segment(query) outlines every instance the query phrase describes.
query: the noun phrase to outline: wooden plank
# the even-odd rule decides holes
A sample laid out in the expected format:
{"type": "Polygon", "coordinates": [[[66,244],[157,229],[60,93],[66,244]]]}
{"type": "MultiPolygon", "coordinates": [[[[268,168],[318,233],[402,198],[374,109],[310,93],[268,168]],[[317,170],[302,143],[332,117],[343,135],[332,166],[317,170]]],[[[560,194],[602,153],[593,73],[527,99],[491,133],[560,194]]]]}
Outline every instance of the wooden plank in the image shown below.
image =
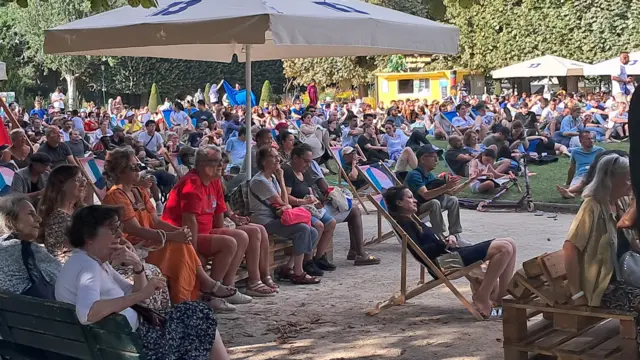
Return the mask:
{"type": "Polygon", "coordinates": [[[85,360],[92,360],[93,358],[89,349],[86,343],[69,340],[25,330],[17,329],[12,329],[15,343],[56,353],[70,356],[85,360]]]}
{"type": "Polygon", "coordinates": [[[99,352],[102,359],[113,360],[143,360],[147,358],[144,355],[140,354],[124,352],[117,351],[109,349],[100,349],[99,352]]]}
{"type": "Polygon", "coordinates": [[[593,324],[601,322],[602,320],[601,318],[591,317],[576,315],[560,313],[556,313],[553,320],[554,322],[554,327],[558,329],[576,332],[588,327],[592,326],[593,324]]]}
{"type": "Polygon", "coordinates": [[[564,254],[563,249],[555,252],[548,254],[543,255],[538,258],[542,270],[545,277],[549,280],[560,278],[566,276],[566,272],[564,264],[564,254]]]}
{"type": "Polygon", "coordinates": [[[536,287],[534,286],[528,281],[529,279],[520,273],[516,272],[513,277],[515,279],[534,294],[549,305],[554,305],[555,301],[553,297],[553,293],[550,287],[544,285],[536,287]]]}
{"type": "Polygon", "coordinates": [[[523,269],[524,275],[528,278],[533,278],[538,276],[543,275],[542,269],[541,268],[538,262],[537,257],[523,262],[523,269]]]}
{"type": "Polygon", "coordinates": [[[78,322],[74,306],[59,302],[43,300],[22,295],[10,294],[4,292],[0,292],[0,311],[6,311],[28,315],[75,324],[79,323],[78,322]]]}
{"type": "Polygon", "coordinates": [[[95,323],[86,326],[93,328],[100,329],[111,333],[128,334],[132,333],[133,331],[127,319],[124,315],[118,314],[113,314],[95,323]]]}
{"type": "Polygon", "coordinates": [[[84,335],[80,324],[76,325],[27,315],[8,312],[4,312],[4,319],[9,327],[13,329],[16,328],[45,334],[60,338],[84,342],[84,335]]]}
{"type": "Polygon", "coordinates": [[[520,303],[519,300],[505,298],[503,301],[503,307],[508,307],[525,309],[536,310],[549,313],[561,313],[579,315],[603,318],[609,318],[621,320],[632,320],[637,316],[636,313],[609,309],[581,306],[557,305],[553,307],[550,307],[538,300],[525,303],[520,303]]]}
{"type": "Polygon", "coordinates": [[[553,355],[553,349],[557,346],[566,342],[572,339],[576,334],[572,332],[563,330],[555,329],[528,346],[531,350],[533,352],[546,354],[553,355]]]}
{"type": "Polygon", "coordinates": [[[133,332],[127,335],[125,334],[116,334],[97,329],[90,329],[89,335],[93,338],[95,346],[106,349],[110,349],[116,351],[135,353],[139,352],[143,346],[141,341],[136,332],[133,332]]]}
{"type": "Polygon", "coordinates": [[[592,349],[585,352],[581,354],[582,359],[589,360],[595,360],[608,359],[616,355],[621,353],[620,344],[620,337],[613,337],[592,349]]]}
{"type": "Polygon", "coordinates": [[[617,336],[619,332],[619,325],[618,321],[612,320],[605,320],[605,321],[593,327],[576,337],[558,347],[555,351],[557,355],[580,355],[600,345],[617,336]]]}

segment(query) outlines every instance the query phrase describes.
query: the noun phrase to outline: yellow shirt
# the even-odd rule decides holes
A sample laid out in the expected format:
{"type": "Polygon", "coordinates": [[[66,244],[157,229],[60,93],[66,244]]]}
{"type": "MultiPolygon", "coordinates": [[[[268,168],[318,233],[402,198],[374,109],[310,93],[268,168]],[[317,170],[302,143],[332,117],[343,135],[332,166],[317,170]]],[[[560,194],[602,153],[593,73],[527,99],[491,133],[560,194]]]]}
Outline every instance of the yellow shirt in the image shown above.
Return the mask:
{"type": "Polygon", "coordinates": [[[567,238],[579,250],[578,257],[580,272],[581,287],[585,294],[589,306],[600,306],[601,299],[609,283],[614,272],[614,260],[617,239],[616,226],[617,222],[613,213],[592,198],[586,198],[580,208],[571,225],[567,238]]]}

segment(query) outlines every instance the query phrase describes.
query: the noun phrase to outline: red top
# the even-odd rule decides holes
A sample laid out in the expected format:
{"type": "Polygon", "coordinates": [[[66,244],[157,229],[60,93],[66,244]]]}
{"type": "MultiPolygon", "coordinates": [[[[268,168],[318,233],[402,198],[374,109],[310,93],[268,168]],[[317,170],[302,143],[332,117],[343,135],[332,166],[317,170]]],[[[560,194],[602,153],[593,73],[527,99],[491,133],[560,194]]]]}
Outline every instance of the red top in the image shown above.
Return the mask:
{"type": "Polygon", "coordinates": [[[213,216],[227,211],[224,199],[224,194],[222,184],[220,179],[214,179],[207,186],[203,183],[195,170],[191,170],[184,176],[179,181],[171,191],[167,200],[162,217],[163,220],[177,227],[182,227],[182,213],[195,213],[198,226],[198,234],[209,234],[213,227],[213,216]]]}

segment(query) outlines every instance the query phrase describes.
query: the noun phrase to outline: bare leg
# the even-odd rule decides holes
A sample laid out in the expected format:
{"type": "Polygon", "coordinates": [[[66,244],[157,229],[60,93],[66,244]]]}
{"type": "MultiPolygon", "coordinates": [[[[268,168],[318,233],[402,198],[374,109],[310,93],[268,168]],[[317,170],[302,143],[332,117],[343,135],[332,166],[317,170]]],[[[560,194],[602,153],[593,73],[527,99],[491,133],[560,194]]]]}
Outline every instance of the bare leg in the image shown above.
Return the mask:
{"type": "Polygon", "coordinates": [[[346,219],[348,226],[350,238],[350,252],[353,251],[358,255],[364,255],[366,252],[364,248],[363,232],[362,223],[362,217],[361,210],[357,207],[353,207],[350,213],[346,219]]]}
{"type": "Polygon", "coordinates": [[[205,258],[216,258],[211,267],[210,276],[213,280],[222,281],[224,276],[227,272],[234,256],[235,256],[237,249],[237,245],[236,240],[232,237],[224,235],[218,235],[210,234],[208,235],[198,235],[198,249],[205,258]]]}
{"type": "MultiPolygon", "coordinates": [[[[248,237],[248,245],[245,252],[248,274],[248,278],[250,282],[256,282],[261,280],[260,267],[260,262],[262,242],[263,241],[261,232],[259,228],[248,225],[243,226],[238,226],[235,228],[244,232],[245,232],[248,237]]],[[[268,239],[266,241],[268,245],[268,239]]]]}
{"type": "Polygon", "coordinates": [[[222,340],[221,336],[218,330],[216,329],[214,341],[211,349],[210,356],[210,360],[229,360],[230,358],[222,340]]]}
{"type": "MultiPolygon", "coordinates": [[[[199,266],[196,271],[196,276],[200,284],[200,292],[212,292],[212,290],[215,286],[217,282],[210,277],[206,272],[202,266],[199,266]]],[[[235,289],[225,286],[220,286],[213,294],[219,297],[227,297],[232,295],[235,289]]]]}
{"type": "Polygon", "coordinates": [[[415,169],[418,165],[418,161],[415,154],[411,148],[405,147],[402,152],[400,156],[397,161],[395,171],[409,171],[415,169]]]}
{"type": "Polygon", "coordinates": [[[509,169],[511,165],[511,161],[508,159],[504,159],[496,163],[496,170],[497,172],[505,174],[509,169]]]}
{"type": "MultiPolygon", "coordinates": [[[[235,284],[235,279],[237,271],[247,251],[249,244],[249,238],[246,232],[239,229],[218,228],[212,230],[212,233],[220,235],[225,235],[232,238],[236,244],[236,250],[232,255],[227,268],[223,275],[223,285],[232,286],[235,284]]],[[[253,263],[249,264],[249,259],[247,259],[247,267],[251,266],[252,270],[257,274],[258,253],[257,248],[259,248],[259,244],[254,241],[256,249],[252,252],[253,258],[253,263]]],[[[214,266],[218,259],[214,259],[214,266]]]]}
{"type": "Polygon", "coordinates": [[[481,285],[473,296],[473,301],[481,312],[485,314],[490,314],[491,308],[491,302],[490,297],[493,287],[505,271],[508,265],[512,263],[514,247],[508,241],[494,240],[489,247],[486,260],[490,261],[488,267],[481,285]]]}
{"type": "Polygon", "coordinates": [[[334,231],[336,226],[336,221],[337,220],[333,219],[325,225],[324,224],[324,229],[321,234],[320,230],[317,232],[321,235],[318,242],[316,252],[316,258],[323,256],[327,251],[330,245],[333,240],[334,231]]]}
{"type": "Polygon", "coordinates": [[[567,156],[570,156],[570,154],[567,147],[561,144],[556,143],[554,147],[554,149],[555,151],[567,156]]]}
{"type": "Polygon", "coordinates": [[[511,246],[512,250],[511,256],[506,266],[501,274],[499,278],[499,284],[497,297],[498,298],[494,300],[498,303],[501,303],[502,298],[507,295],[507,289],[511,281],[511,279],[515,270],[516,254],[516,246],[512,238],[500,238],[495,240],[498,241],[503,242],[511,246]]]}
{"type": "Polygon", "coordinates": [[[490,181],[487,181],[479,185],[478,190],[479,193],[487,193],[492,191],[495,189],[494,184],[494,183],[490,181]]]}

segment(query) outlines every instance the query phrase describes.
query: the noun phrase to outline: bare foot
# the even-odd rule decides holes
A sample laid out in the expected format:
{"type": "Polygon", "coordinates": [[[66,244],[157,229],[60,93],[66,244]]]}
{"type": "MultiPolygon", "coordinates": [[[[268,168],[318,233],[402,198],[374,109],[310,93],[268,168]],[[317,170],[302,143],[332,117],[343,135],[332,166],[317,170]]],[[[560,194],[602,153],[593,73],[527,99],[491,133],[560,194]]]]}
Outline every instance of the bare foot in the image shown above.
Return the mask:
{"type": "Polygon", "coordinates": [[[488,299],[485,301],[478,300],[477,296],[472,296],[473,303],[478,311],[483,317],[487,317],[490,316],[492,308],[491,303],[488,299]]]}
{"type": "Polygon", "coordinates": [[[570,192],[569,191],[569,190],[559,185],[555,185],[557,190],[563,198],[567,199],[571,199],[575,198],[575,195],[570,192]]]}

